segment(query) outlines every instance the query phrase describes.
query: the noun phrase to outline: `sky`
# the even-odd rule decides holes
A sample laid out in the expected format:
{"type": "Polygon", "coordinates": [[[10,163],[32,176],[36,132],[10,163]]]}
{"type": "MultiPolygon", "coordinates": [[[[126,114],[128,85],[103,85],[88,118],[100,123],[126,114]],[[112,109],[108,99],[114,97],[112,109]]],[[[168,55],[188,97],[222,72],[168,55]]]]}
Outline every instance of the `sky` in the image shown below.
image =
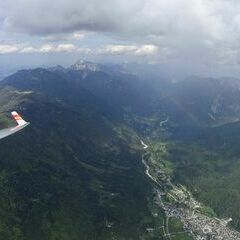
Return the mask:
{"type": "Polygon", "coordinates": [[[66,0],[1,0],[0,5],[0,71],[5,68],[29,66],[40,66],[60,64],[67,66],[79,59],[84,59],[99,62],[111,62],[115,63],[122,62],[126,63],[131,62],[152,66],[176,75],[227,76],[239,76],[240,38],[240,0],[121,0],[66,0]]]}

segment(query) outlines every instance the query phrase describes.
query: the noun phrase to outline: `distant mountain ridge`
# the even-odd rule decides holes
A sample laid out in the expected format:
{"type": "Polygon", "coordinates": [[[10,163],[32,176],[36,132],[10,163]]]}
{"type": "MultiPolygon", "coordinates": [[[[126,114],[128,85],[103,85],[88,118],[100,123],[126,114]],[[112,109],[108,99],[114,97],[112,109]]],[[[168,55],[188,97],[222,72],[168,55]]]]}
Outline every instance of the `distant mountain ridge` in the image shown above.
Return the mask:
{"type": "MultiPolygon", "coordinates": [[[[37,78],[42,82],[41,87],[46,84],[45,92],[49,92],[51,88],[53,93],[59,91],[64,95],[64,88],[74,92],[78,95],[77,90],[84,89],[98,98],[101,97],[105,102],[111,100],[117,105],[121,93],[121,100],[126,102],[132,100],[137,103],[140,95],[145,104],[142,105],[142,109],[146,109],[145,105],[147,104],[150,111],[159,111],[149,106],[157,102],[165,109],[162,115],[172,115],[169,109],[173,108],[179,112],[178,115],[184,116],[191,120],[193,115],[202,127],[215,126],[240,121],[240,80],[232,78],[189,78],[175,83],[165,82],[160,88],[155,86],[150,82],[139,81],[137,77],[128,73],[120,66],[105,65],[82,60],[79,60],[68,68],[57,66],[45,69],[41,68],[30,70],[23,70],[4,79],[1,84],[14,82],[13,86],[24,88],[25,81],[29,89],[34,88],[34,82],[39,89],[37,78]],[[32,73],[37,75],[34,81],[28,82],[27,76],[31,77],[32,73]],[[145,88],[150,95],[144,94],[145,88]],[[47,82],[52,78],[51,83],[47,82]],[[128,95],[124,97],[123,93],[128,95]],[[20,80],[25,77],[24,81],[20,80]],[[106,99],[109,95],[109,100],[106,99]]],[[[173,118],[178,118],[175,112],[173,118]]]]}
{"type": "Polygon", "coordinates": [[[211,124],[209,125],[215,126],[238,121],[240,120],[240,80],[233,78],[189,78],[172,85],[172,94],[181,104],[206,125],[211,124]]]}

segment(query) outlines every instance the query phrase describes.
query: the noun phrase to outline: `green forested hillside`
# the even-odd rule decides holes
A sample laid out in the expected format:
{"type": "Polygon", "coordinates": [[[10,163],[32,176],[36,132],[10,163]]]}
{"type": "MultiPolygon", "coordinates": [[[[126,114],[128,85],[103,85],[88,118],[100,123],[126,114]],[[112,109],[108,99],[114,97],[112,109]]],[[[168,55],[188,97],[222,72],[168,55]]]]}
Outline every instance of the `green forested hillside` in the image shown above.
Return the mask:
{"type": "MultiPolygon", "coordinates": [[[[5,127],[14,123],[9,120],[9,112],[14,109],[20,112],[32,124],[21,132],[1,141],[0,148],[0,239],[30,240],[129,239],[165,239],[164,233],[158,229],[157,234],[153,234],[151,229],[160,228],[164,219],[164,212],[158,208],[159,218],[154,217],[153,185],[145,173],[145,167],[142,162],[142,148],[139,139],[144,139],[148,144],[166,142],[166,170],[172,176],[174,183],[186,185],[197,199],[209,207],[220,217],[233,218],[232,226],[239,229],[239,204],[240,190],[238,184],[240,170],[238,141],[239,137],[239,123],[230,123],[238,120],[238,103],[233,99],[238,99],[238,92],[233,91],[234,87],[227,88],[223,84],[222,97],[217,96],[212,87],[222,87],[218,83],[210,84],[204,94],[208,97],[203,100],[196,89],[204,89],[204,85],[199,86],[194,83],[181,82],[176,85],[156,87],[156,83],[141,81],[135,77],[127,74],[117,74],[100,71],[91,71],[85,72],[72,69],[39,69],[19,71],[0,82],[0,126],[5,127]],[[231,100],[224,101],[226,94],[233,94],[231,100]],[[209,119],[209,113],[212,109],[215,116],[209,119]],[[216,112],[216,99],[222,99],[218,103],[216,112]]],[[[172,218],[168,227],[179,232],[183,231],[180,221],[172,218]]],[[[176,235],[175,239],[190,239],[187,235],[176,235]]]]}
{"type": "Polygon", "coordinates": [[[173,144],[170,148],[170,159],[175,163],[175,181],[180,181],[189,186],[190,186],[193,192],[200,201],[212,207],[218,215],[224,218],[233,218],[232,226],[236,227],[240,230],[240,222],[239,213],[240,207],[239,203],[240,195],[239,176],[240,172],[239,137],[239,123],[234,123],[211,129],[206,129],[189,142],[177,143],[173,144]]]}
{"type": "Polygon", "coordinates": [[[30,76],[21,73],[16,75],[16,82],[6,81],[2,82],[2,92],[7,93],[9,90],[9,95],[0,99],[3,113],[15,109],[22,113],[31,124],[27,129],[18,134],[3,140],[0,146],[0,163],[1,167],[0,176],[0,239],[74,239],[130,239],[138,239],[144,232],[145,221],[150,215],[147,205],[147,194],[149,186],[143,173],[140,160],[141,156],[138,148],[139,140],[136,134],[121,122],[116,120],[115,113],[110,110],[105,114],[106,109],[102,108],[103,103],[96,100],[97,96],[90,93],[84,89],[80,89],[78,93],[67,89],[68,83],[47,71],[30,76]],[[31,94],[26,92],[32,90],[31,94]],[[18,86],[18,79],[21,86],[18,86]]]}

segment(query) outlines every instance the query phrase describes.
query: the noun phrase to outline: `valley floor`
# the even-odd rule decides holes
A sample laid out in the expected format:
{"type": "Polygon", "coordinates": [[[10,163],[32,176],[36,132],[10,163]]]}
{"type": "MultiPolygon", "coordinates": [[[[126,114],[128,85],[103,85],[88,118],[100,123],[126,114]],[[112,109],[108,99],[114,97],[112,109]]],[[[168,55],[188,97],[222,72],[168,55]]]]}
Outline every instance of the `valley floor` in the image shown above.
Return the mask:
{"type": "MultiPolygon", "coordinates": [[[[145,167],[145,174],[152,180],[154,187],[154,199],[153,216],[157,218],[160,216],[156,211],[156,206],[164,210],[164,215],[161,215],[162,225],[162,230],[161,234],[165,240],[178,239],[188,239],[205,240],[209,239],[220,240],[229,240],[240,239],[240,233],[231,229],[227,226],[231,219],[226,220],[217,218],[208,208],[195,200],[190,191],[185,187],[181,185],[176,186],[171,181],[171,177],[167,170],[164,162],[160,155],[163,156],[166,149],[164,144],[160,144],[160,148],[155,146],[147,146],[141,139],[141,143],[145,151],[142,156],[142,161],[145,167]],[[172,222],[177,221],[179,219],[182,225],[182,230],[178,230],[174,229],[172,222]]],[[[151,229],[152,234],[160,234],[155,229],[151,229]]]]}

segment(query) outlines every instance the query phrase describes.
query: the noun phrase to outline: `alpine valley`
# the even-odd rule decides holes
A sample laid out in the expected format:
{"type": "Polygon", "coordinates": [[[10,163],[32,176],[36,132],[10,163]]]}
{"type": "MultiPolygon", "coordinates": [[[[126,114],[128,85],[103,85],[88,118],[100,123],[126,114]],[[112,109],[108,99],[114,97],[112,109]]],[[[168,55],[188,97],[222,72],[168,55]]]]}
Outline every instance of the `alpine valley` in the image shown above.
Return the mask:
{"type": "Polygon", "coordinates": [[[18,110],[31,125],[21,132],[1,141],[0,148],[0,240],[115,240],[156,239],[167,240],[212,239],[240,239],[240,147],[240,80],[231,78],[205,78],[193,77],[173,83],[162,77],[132,74],[123,67],[79,61],[68,69],[60,66],[48,68],[39,68],[19,71],[3,79],[0,83],[0,125],[4,127],[14,124],[10,119],[9,113],[13,110],[18,110]]]}

